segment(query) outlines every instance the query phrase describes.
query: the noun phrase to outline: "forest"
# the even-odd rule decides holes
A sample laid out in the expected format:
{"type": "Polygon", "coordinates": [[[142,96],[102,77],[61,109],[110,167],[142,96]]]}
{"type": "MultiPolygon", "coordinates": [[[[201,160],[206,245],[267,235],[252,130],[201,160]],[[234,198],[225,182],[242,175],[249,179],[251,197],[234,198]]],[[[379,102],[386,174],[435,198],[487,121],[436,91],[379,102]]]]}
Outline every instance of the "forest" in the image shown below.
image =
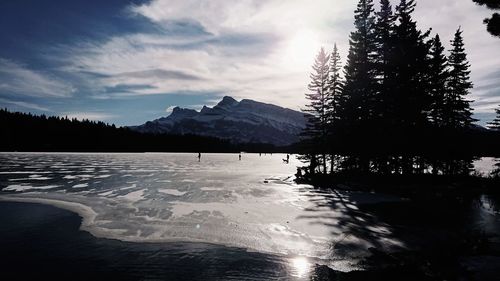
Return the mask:
{"type": "Polygon", "coordinates": [[[444,175],[467,175],[471,173],[473,160],[484,156],[499,157],[500,152],[500,107],[496,110],[497,118],[489,123],[489,129],[477,125],[473,115],[470,96],[473,85],[470,78],[470,64],[467,58],[462,29],[458,27],[453,37],[450,50],[446,51],[439,35],[430,30],[420,30],[413,15],[416,5],[415,0],[401,0],[394,9],[389,0],[380,0],[380,10],[375,11],[373,0],[360,0],[355,11],[354,30],[349,37],[350,46],[344,67],[336,44],[331,53],[321,49],[315,59],[306,96],[308,103],[303,111],[308,115],[308,125],[302,136],[301,159],[309,165],[302,171],[307,175],[344,173],[353,171],[383,175],[416,175],[421,174],[444,175]]]}
{"type": "Polygon", "coordinates": [[[266,152],[279,152],[287,148],[279,148],[266,144],[236,144],[229,141],[211,137],[188,135],[146,134],[135,132],[125,127],[117,127],[100,121],[80,120],[54,116],[48,117],[44,115],[38,116],[24,113],[10,112],[6,109],[0,109],[0,131],[2,136],[0,144],[0,151],[48,151],[89,152],[238,152],[243,151],[266,152]]]}

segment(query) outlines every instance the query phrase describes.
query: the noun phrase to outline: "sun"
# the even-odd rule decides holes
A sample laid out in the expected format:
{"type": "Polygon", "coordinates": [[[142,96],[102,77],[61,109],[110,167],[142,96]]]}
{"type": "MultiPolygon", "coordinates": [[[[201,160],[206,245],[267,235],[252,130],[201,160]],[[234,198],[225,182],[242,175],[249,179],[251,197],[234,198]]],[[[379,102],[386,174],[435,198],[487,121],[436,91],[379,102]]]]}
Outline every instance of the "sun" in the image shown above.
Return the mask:
{"type": "Polygon", "coordinates": [[[310,30],[299,30],[293,34],[287,42],[286,51],[286,58],[284,58],[288,60],[288,63],[294,66],[303,68],[304,66],[311,65],[314,60],[314,56],[315,56],[321,46],[320,45],[317,34],[310,30]]]}

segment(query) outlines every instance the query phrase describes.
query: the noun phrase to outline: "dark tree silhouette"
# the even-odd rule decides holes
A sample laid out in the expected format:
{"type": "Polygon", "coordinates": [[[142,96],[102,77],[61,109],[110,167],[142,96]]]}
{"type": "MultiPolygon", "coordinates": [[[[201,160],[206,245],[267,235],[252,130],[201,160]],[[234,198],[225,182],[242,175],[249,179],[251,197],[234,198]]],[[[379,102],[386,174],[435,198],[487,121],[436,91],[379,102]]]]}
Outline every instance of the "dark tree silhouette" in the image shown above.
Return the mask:
{"type": "Polygon", "coordinates": [[[462,30],[459,28],[456,32],[454,38],[451,42],[452,46],[448,60],[450,67],[450,75],[447,94],[445,100],[447,112],[444,117],[444,121],[447,126],[451,128],[468,128],[475,121],[472,117],[472,109],[469,102],[466,98],[473,86],[472,82],[470,80],[470,67],[465,50],[462,34],[462,30]]]}
{"type": "Polygon", "coordinates": [[[350,127],[355,130],[360,130],[364,124],[374,115],[374,110],[373,106],[377,95],[375,74],[375,54],[376,50],[375,31],[375,21],[373,4],[373,0],[360,0],[355,11],[355,29],[350,35],[350,46],[345,69],[345,96],[349,97],[342,106],[343,114],[350,127]]]}
{"type": "Polygon", "coordinates": [[[329,121],[330,125],[334,123],[341,118],[340,114],[338,109],[342,103],[344,103],[345,96],[343,96],[343,92],[344,82],[341,76],[342,65],[341,60],[340,54],[336,44],[335,44],[332,52],[330,55],[329,78],[329,87],[330,91],[328,97],[328,113],[329,121]]]}
{"type": "Polygon", "coordinates": [[[396,7],[396,12],[397,22],[395,26],[395,44],[394,67],[396,84],[395,87],[396,114],[390,117],[397,122],[396,125],[400,130],[413,130],[425,127],[427,120],[427,113],[429,109],[431,100],[429,95],[427,82],[428,74],[428,54],[430,47],[427,38],[429,36],[430,30],[424,33],[419,30],[416,21],[411,17],[416,5],[414,0],[401,0],[400,4],[396,7]]]}
{"type": "MultiPolygon", "coordinates": [[[[483,21],[487,26],[487,31],[491,34],[495,36],[500,37],[500,14],[498,13],[494,13],[491,18],[487,18],[483,21]]],[[[474,0],[472,1],[480,5],[484,5],[488,8],[494,10],[500,10],[500,1],[498,0],[474,0]]]]}
{"type": "Polygon", "coordinates": [[[496,116],[492,121],[488,123],[488,126],[491,130],[500,131],[500,104],[495,110],[496,116]]]}
{"type": "Polygon", "coordinates": [[[327,162],[326,158],[329,116],[328,110],[331,99],[331,90],[329,81],[330,77],[330,70],[329,68],[330,56],[321,48],[312,67],[313,71],[310,76],[311,81],[308,87],[309,93],[305,94],[309,102],[303,110],[308,120],[306,127],[303,133],[308,142],[314,142],[316,147],[311,147],[311,150],[318,150],[322,152],[321,164],[323,168],[323,172],[326,173],[326,168],[327,162]]]}
{"type": "MultiPolygon", "coordinates": [[[[325,147],[323,137],[309,138],[308,150],[303,151],[312,168],[321,163],[326,174],[326,160],[330,160],[330,174],[344,173],[356,175],[370,173],[386,175],[408,175],[430,173],[436,175],[466,175],[470,173],[472,161],[476,155],[500,155],[500,147],[496,144],[500,139],[500,135],[473,127],[472,109],[467,98],[472,86],[467,58],[460,29],[456,32],[449,58],[444,55],[445,50],[438,34],[430,39],[430,30],[424,32],[418,29],[417,23],[412,17],[416,5],[414,0],[401,0],[394,13],[388,0],[380,0],[380,10],[375,14],[372,1],[360,0],[355,11],[354,31],[350,35],[350,46],[344,71],[345,77],[343,82],[339,73],[340,58],[335,47],[330,59],[329,95],[327,95],[326,110],[321,102],[310,111],[313,124],[321,124],[321,112],[327,112],[327,126],[313,126],[305,134],[324,136],[320,128],[327,128],[329,146],[325,147]]],[[[326,54],[320,53],[313,69],[325,69],[326,54]]],[[[310,87],[309,100],[314,100],[321,96],[316,87],[310,87]]],[[[312,75],[313,81],[323,75],[312,75]]],[[[318,85],[325,86],[322,82],[312,84],[318,85]]]]}
{"type": "Polygon", "coordinates": [[[390,2],[389,0],[380,0],[380,11],[376,13],[377,17],[376,18],[375,33],[376,39],[376,77],[378,81],[378,87],[379,97],[377,102],[379,106],[376,111],[380,115],[376,116],[380,126],[389,128],[391,124],[386,124],[387,118],[394,109],[390,106],[394,106],[394,102],[391,102],[391,97],[394,93],[394,74],[393,70],[394,40],[394,29],[395,19],[390,2]]]}
{"type": "Polygon", "coordinates": [[[445,102],[447,91],[447,83],[449,79],[449,75],[447,59],[446,55],[444,53],[445,49],[442,44],[439,35],[436,35],[432,41],[432,44],[430,52],[429,77],[429,88],[432,101],[429,117],[434,126],[439,127],[443,127],[447,124],[444,123],[444,116],[447,110],[445,102]]]}
{"type": "MultiPolygon", "coordinates": [[[[328,140],[332,146],[335,136],[335,127],[336,123],[340,121],[342,117],[339,113],[341,104],[345,103],[346,98],[343,94],[344,81],[341,76],[342,65],[341,60],[340,54],[336,44],[334,44],[333,50],[330,56],[330,64],[329,71],[330,75],[329,80],[329,88],[330,90],[328,98],[327,110],[328,118],[328,140]]],[[[335,149],[331,147],[329,150],[330,154],[330,173],[331,171],[333,174],[335,162],[336,156],[331,152],[335,149]]]]}

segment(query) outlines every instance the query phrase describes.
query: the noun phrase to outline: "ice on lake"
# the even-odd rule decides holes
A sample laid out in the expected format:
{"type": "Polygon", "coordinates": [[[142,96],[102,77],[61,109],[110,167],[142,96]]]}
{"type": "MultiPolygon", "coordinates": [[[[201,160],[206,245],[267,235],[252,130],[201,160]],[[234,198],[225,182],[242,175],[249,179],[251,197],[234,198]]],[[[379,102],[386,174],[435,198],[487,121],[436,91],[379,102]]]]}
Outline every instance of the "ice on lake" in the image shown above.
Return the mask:
{"type": "Polygon", "coordinates": [[[359,193],[318,191],[308,185],[298,185],[293,182],[293,175],[300,163],[293,155],[289,164],[284,164],[285,155],[243,154],[241,162],[236,154],[203,154],[200,163],[196,154],[89,154],[67,153],[2,153],[0,157],[0,200],[47,203],[77,212],[84,218],[81,228],[99,237],[140,242],[159,242],[180,241],[212,243],[244,248],[253,251],[294,256],[306,256],[339,270],[351,270],[356,268],[356,261],[369,254],[368,248],[376,245],[391,249],[405,246],[392,236],[391,228],[378,222],[368,214],[361,212],[357,206],[361,204],[400,199],[381,195],[364,195],[359,193]]]}

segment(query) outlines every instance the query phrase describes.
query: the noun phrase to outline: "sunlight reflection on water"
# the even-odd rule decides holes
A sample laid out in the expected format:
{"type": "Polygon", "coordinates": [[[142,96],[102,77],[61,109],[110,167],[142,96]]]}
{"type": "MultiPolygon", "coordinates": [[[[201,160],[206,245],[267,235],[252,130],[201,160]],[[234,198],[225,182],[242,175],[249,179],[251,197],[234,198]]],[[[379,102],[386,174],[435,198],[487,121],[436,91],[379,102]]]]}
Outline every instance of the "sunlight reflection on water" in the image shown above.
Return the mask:
{"type": "Polygon", "coordinates": [[[311,269],[311,263],[304,257],[296,257],[291,260],[291,265],[292,269],[291,272],[292,276],[299,278],[304,278],[308,277],[309,274],[311,269]]]}

